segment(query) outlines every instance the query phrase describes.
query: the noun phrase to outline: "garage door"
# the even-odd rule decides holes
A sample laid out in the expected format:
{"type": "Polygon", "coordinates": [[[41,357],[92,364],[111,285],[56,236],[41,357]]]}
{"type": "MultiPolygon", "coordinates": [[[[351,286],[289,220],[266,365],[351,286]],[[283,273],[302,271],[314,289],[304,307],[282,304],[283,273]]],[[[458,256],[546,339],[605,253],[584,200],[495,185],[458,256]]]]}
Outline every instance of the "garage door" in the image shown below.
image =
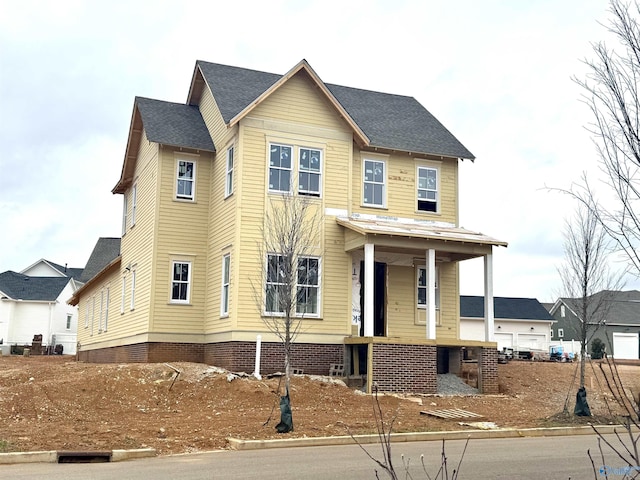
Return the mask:
{"type": "Polygon", "coordinates": [[[546,351],[548,347],[547,342],[547,337],[543,334],[518,334],[518,346],[521,350],[542,351],[546,351]]]}
{"type": "Polygon", "coordinates": [[[614,332],[612,336],[613,340],[613,356],[617,359],[639,359],[639,340],[638,333],[618,333],[614,332]]]}
{"type": "Polygon", "coordinates": [[[497,343],[498,350],[502,350],[504,348],[513,348],[513,333],[494,333],[494,338],[497,343]]]}

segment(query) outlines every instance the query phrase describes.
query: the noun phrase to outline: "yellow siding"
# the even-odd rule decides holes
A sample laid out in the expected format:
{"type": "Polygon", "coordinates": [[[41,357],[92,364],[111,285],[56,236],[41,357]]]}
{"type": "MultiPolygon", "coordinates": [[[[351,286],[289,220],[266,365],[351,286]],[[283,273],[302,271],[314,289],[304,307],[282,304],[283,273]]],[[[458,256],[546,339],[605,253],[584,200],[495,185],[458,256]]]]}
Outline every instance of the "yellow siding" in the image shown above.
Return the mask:
{"type": "Polygon", "coordinates": [[[414,320],[416,299],[415,294],[416,289],[415,284],[415,268],[411,266],[404,266],[388,265],[387,270],[387,328],[388,336],[412,338],[412,337],[425,338],[426,332],[424,325],[420,326],[416,325],[414,320]]]}
{"type": "Polygon", "coordinates": [[[418,159],[410,155],[397,153],[390,155],[381,155],[364,151],[356,150],[353,156],[353,176],[351,188],[353,192],[351,208],[353,212],[377,215],[388,215],[406,218],[420,218],[437,221],[443,221],[457,224],[457,201],[458,165],[456,159],[444,159],[440,161],[425,159],[418,159]],[[387,187],[386,208],[364,206],[362,202],[362,191],[363,181],[362,164],[364,158],[384,161],[387,169],[386,183],[387,187]],[[422,212],[417,210],[417,186],[416,179],[418,166],[424,166],[439,169],[439,209],[439,213],[422,212]]]}
{"type": "Polygon", "coordinates": [[[121,319],[120,309],[121,303],[121,279],[117,265],[86,290],[82,295],[78,306],[79,310],[77,340],[83,347],[111,338],[122,338],[123,326],[121,319]],[[101,297],[102,301],[102,324],[106,324],[106,331],[101,330],[101,297]],[[107,289],[109,290],[108,301],[107,306],[107,289]],[[87,303],[90,309],[87,310],[87,303]]]}
{"type": "Polygon", "coordinates": [[[440,266],[440,319],[441,321],[436,333],[438,339],[448,338],[455,339],[459,339],[459,300],[458,277],[458,263],[441,263],[440,266]]]}
{"type": "Polygon", "coordinates": [[[190,155],[168,148],[162,148],[159,166],[159,212],[155,250],[155,272],[152,285],[155,302],[154,314],[151,320],[151,331],[158,332],[203,333],[206,289],[208,218],[210,198],[210,177],[212,160],[210,154],[190,155]],[[192,265],[190,303],[186,305],[170,303],[170,294],[172,275],[171,266],[173,261],[190,261],[192,265]],[[195,162],[195,201],[182,201],[175,198],[177,164],[179,159],[195,162]]]}

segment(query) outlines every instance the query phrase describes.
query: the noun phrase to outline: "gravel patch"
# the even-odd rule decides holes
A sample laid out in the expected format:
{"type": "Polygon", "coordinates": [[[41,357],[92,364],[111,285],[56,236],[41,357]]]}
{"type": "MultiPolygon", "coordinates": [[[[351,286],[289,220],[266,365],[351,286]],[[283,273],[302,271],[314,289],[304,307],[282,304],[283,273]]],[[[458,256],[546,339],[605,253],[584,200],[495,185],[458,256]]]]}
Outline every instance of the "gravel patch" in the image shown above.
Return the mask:
{"type": "Polygon", "coordinates": [[[443,395],[475,395],[479,394],[479,390],[467,384],[458,376],[452,373],[448,373],[446,374],[438,374],[437,377],[438,394],[443,395]]]}

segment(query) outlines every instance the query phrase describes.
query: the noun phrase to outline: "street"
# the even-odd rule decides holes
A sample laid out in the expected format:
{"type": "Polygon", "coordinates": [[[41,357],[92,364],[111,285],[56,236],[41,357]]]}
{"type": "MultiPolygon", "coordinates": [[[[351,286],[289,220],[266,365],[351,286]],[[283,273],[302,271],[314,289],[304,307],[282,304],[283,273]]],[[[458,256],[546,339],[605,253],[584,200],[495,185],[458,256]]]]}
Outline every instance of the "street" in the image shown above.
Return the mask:
{"type": "MultiPolygon", "coordinates": [[[[288,479],[375,479],[375,470],[377,466],[381,480],[388,477],[357,445],[324,447],[305,447],[248,451],[225,451],[154,458],[123,462],[95,464],[27,464],[7,465],[0,468],[0,477],[13,479],[50,478],[110,480],[114,478],[129,479],[146,479],[225,480],[254,478],[279,480],[288,479]]],[[[581,436],[470,440],[461,465],[459,479],[525,480],[532,479],[576,479],[595,478],[586,450],[591,450],[597,468],[602,467],[595,434],[581,436]]],[[[400,478],[405,478],[401,455],[409,462],[409,471],[414,479],[427,479],[420,464],[420,456],[424,455],[428,474],[434,479],[440,464],[442,442],[393,443],[394,467],[400,478]]],[[[445,450],[450,478],[459,461],[465,442],[459,439],[445,442],[445,450]]],[[[609,449],[603,448],[609,469],[609,479],[621,478],[620,469],[625,466],[609,449]]],[[[382,459],[381,445],[370,445],[366,447],[375,458],[382,459]]],[[[617,442],[614,436],[606,436],[610,441],[617,442]]],[[[605,478],[598,473],[596,478],[605,478]]]]}

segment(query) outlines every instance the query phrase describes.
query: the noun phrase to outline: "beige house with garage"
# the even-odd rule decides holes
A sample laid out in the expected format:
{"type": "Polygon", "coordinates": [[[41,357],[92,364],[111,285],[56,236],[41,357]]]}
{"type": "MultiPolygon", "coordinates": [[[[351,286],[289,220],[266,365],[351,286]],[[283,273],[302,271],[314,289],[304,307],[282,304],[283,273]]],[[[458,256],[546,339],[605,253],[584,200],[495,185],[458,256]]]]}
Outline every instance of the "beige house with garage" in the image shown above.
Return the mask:
{"type": "Polygon", "coordinates": [[[254,371],[257,335],[262,337],[261,372],[283,370],[281,343],[265,328],[264,317],[277,314],[267,302],[258,307],[251,285],[263,285],[266,293],[272,286],[274,272],[263,272],[261,265],[277,265],[278,251],[261,258],[262,226],[271,199],[285,195],[304,196],[322,217],[317,244],[310,255],[297,259],[298,268],[312,273],[298,288],[305,291],[303,326],[292,351],[293,366],[310,374],[327,374],[331,365],[341,364],[347,375],[363,376],[370,391],[374,381],[381,390],[436,392],[436,373],[459,371],[464,349],[474,349],[478,359],[480,386],[484,392],[497,392],[497,352],[493,334],[493,301],[486,302],[482,340],[462,340],[460,333],[459,263],[483,256],[485,268],[485,298],[493,299],[492,249],[507,243],[459,226],[458,164],[475,157],[414,98],[324,83],[304,59],[283,75],[197,61],[185,105],[146,98],[135,98],[122,172],[112,192],[124,196],[121,247],[92,266],[97,273],[75,293],[70,303],[79,305],[79,358],[95,362],[180,360],[204,362],[235,370],[254,371]]]}

